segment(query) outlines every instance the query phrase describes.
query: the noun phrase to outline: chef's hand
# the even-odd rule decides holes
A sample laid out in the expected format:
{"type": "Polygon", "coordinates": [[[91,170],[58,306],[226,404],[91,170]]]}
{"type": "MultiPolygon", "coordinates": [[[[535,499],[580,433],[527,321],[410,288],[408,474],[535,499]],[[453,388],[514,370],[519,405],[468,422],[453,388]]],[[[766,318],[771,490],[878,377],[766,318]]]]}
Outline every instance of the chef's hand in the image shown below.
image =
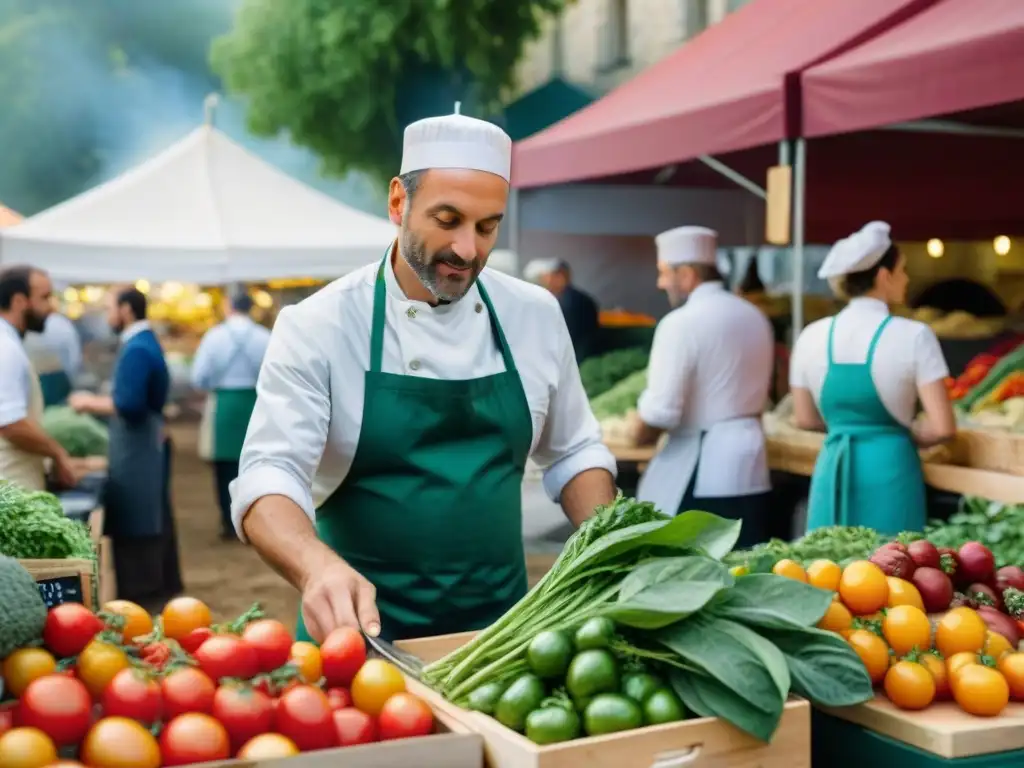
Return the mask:
{"type": "Polygon", "coordinates": [[[52,470],[53,479],[58,486],[65,489],[70,489],[75,487],[78,483],[78,476],[68,456],[64,455],[56,457],[53,461],[52,470]]]}
{"type": "Polygon", "coordinates": [[[302,597],[303,621],[310,636],[317,642],[322,642],[332,630],[345,626],[362,629],[371,636],[377,636],[380,631],[380,617],[375,603],[376,587],[341,559],[323,568],[304,585],[302,597]]]}
{"type": "Polygon", "coordinates": [[[68,404],[71,408],[80,413],[88,410],[93,400],[93,394],[86,392],[74,392],[69,395],[68,400],[68,404]]]}

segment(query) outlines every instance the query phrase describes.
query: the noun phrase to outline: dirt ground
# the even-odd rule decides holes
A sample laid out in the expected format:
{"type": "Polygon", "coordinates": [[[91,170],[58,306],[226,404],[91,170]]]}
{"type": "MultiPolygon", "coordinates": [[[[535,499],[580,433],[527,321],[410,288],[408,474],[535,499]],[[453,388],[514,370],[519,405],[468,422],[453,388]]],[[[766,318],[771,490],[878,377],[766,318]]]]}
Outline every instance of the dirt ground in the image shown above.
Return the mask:
{"type": "MultiPolygon", "coordinates": [[[[219,538],[219,517],[211,468],[197,456],[198,426],[190,423],[177,423],[170,428],[174,444],[172,488],[172,502],[176,520],[182,572],[186,593],[202,600],[210,606],[218,621],[233,618],[246,610],[255,602],[259,602],[268,616],[279,619],[294,629],[299,600],[297,591],[261,561],[253,550],[237,541],[225,542],[219,538]]],[[[528,555],[528,566],[531,584],[540,578],[554,560],[551,554],[528,555]]]]}

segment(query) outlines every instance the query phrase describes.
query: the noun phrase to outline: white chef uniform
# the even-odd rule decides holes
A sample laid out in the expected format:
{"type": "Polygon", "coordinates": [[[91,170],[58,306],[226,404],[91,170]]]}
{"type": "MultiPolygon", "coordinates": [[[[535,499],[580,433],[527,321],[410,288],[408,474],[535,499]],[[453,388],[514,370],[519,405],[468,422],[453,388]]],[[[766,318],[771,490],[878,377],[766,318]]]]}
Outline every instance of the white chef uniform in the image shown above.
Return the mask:
{"type": "MultiPolygon", "coordinates": [[[[774,340],[769,320],[754,305],[728,291],[720,280],[700,284],[682,305],[659,321],[650,357],[647,387],[639,399],[637,411],[644,423],[668,431],[668,444],[655,456],[641,480],[637,495],[670,515],[677,513],[689,487],[696,498],[726,498],[750,496],[771,490],[761,419],[767,400],[773,370],[774,340]]],[[[667,231],[656,238],[659,261],[675,265],[716,265],[717,233],[707,228],[686,226],[667,231]]]]}
{"type": "MultiPolygon", "coordinates": [[[[44,409],[43,397],[38,378],[25,351],[18,331],[4,319],[0,319],[0,426],[7,426],[28,418],[40,422],[44,409]]],[[[17,484],[29,490],[45,490],[45,460],[43,456],[27,453],[0,437],[0,478],[17,484]]]]}

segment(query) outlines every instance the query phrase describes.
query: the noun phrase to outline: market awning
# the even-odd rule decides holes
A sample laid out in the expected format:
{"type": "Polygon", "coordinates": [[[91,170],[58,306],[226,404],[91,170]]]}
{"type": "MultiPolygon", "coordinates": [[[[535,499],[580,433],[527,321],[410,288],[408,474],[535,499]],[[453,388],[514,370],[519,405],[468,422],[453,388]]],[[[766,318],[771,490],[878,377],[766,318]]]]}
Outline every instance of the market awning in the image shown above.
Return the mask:
{"type": "Polygon", "coordinates": [[[940,0],[937,4],[845,53],[808,69],[802,77],[804,135],[817,136],[848,132],[980,108],[1024,99],[1024,0],[940,0]]]}
{"type": "Polygon", "coordinates": [[[873,36],[919,11],[935,0],[754,0],[630,81],[565,120],[515,145],[513,184],[525,188],[613,176],[674,164],[706,154],[717,154],[775,142],[795,132],[798,115],[794,98],[787,98],[795,74],[821,60],[873,36]]]}
{"type": "Polygon", "coordinates": [[[519,141],[544,129],[592,103],[595,97],[581,88],[557,77],[518,98],[504,109],[505,130],[514,141],[519,141]]]}

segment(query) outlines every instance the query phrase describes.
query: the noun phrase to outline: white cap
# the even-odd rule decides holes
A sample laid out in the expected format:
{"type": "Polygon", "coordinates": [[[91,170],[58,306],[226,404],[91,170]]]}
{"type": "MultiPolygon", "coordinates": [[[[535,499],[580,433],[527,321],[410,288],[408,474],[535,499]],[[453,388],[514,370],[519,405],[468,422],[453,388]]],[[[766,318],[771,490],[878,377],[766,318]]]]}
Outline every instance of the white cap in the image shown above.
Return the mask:
{"type": "Polygon", "coordinates": [[[818,277],[822,279],[833,278],[870,269],[877,263],[891,246],[890,224],[880,221],[871,221],[857,232],[835,243],[829,252],[818,272],[818,277]]]}
{"type": "Polygon", "coordinates": [[[709,228],[697,226],[681,226],[659,234],[655,239],[658,260],[673,265],[696,264],[717,265],[717,232],[709,228]]]}
{"type": "Polygon", "coordinates": [[[411,124],[405,129],[403,152],[400,174],[429,169],[461,169],[485,171],[499,176],[505,180],[510,181],[512,141],[508,134],[493,123],[459,114],[460,103],[456,103],[455,114],[423,119],[411,124]]]}
{"type": "Polygon", "coordinates": [[[561,260],[554,258],[548,258],[544,259],[535,259],[529,262],[525,267],[523,271],[523,278],[529,281],[535,282],[545,275],[553,273],[557,271],[565,265],[561,260]]]}
{"type": "Polygon", "coordinates": [[[517,265],[517,257],[515,252],[507,249],[495,249],[490,252],[487,263],[487,267],[507,274],[515,274],[517,265]]]}

